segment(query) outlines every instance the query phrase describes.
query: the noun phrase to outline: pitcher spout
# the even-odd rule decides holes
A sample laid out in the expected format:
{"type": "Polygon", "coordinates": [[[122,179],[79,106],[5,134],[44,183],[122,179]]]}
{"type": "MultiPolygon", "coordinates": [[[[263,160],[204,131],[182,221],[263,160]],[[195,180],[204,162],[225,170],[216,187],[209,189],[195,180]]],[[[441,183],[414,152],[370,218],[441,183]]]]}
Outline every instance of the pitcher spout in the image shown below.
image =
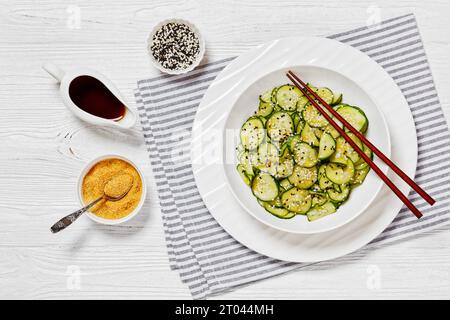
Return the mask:
{"type": "Polygon", "coordinates": [[[59,84],[61,82],[65,74],[63,70],[53,63],[47,62],[42,65],[42,68],[57,80],[59,84]]]}

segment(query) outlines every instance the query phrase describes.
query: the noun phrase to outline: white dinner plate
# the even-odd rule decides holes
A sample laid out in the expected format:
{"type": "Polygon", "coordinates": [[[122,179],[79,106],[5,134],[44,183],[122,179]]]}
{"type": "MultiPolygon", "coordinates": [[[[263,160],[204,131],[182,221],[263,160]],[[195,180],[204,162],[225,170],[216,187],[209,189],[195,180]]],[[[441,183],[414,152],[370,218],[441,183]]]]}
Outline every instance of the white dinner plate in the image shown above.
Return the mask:
{"type": "MultiPolygon", "coordinates": [[[[222,156],[223,166],[229,187],[236,199],[247,212],[260,221],[277,229],[288,232],[306,234],[312,234],[333,230],[351,221],[364,211],[373,201],[383,185],[383,181],[374,174],[369,174],[362,185],[352,191],[348,200],[341,205],[335,214],[330,215],[310,223],[305,215],[298,215],[291,219],[280,219],[268,213],[257,201],[251,190],[242,180],[236,168],[238,161],[236,154],[236,145],[240,139],[240,129],[242,125],[249,117],[253,115],[259,103],[259,95],[272,88],[290,82],[285,73],[289,70],[301,76],[302,80],[318,86],[326,86],[337,92],[344,92],[344,103],[361,107],[369,120],[369,128],[366,137],[381,150],[386,156],[390,157],[390,141],[388,127],[381,111],[376,105],[369,93],[364,91],[359,85],[348,78],[332,70],[310,65],[304,66],[292,66],[271,72],[258,79],[243,91],[231,109],[226,120],[223,135],[223,152],[222,156]]],[[[378,159],[374,159],[375,163],[386,173],[388,166],[378,159]]]]}
{"type": "MultiPolygon", "coordinates": [[[[329,39],[310,37],[297,37],[277,40],[253,49],[237,58],[225,68],[208,89],[198,109],[192,132],[192,159],[194,174],[199,191],[208,209],[221,226],[233,237],[246,246],[260,253],[277,259],[296,262],[313,262],[331,259],[347,254],[360,248],[372,240],[386,228],[400,210],[402,203],[385,185],[370,206],[360,215],[348,223],[336,229],[316,234],[296,234],[278,230],[259,221],[247,213],[234,197],[228,185],[224,170],[222,138],[228,115],[243,91],[265,75],[278,70],[295,67],[302,68],[321,68],[332,71],[356,83],[364,92],[369,93],[372,100],[383,112],[389,128],[392,150],[391,159],[396,163],[410,176],[414,176],[417,160],[417,138],[413,119],[406,101],[395,83],[381,67],[367,56],[354,48],[329,39]]],[[[389,171],[388,175],[404,194],[408,193],[409,187],[389,171]]],[[[308,80],[319,85],[327,86],[326,79],[316,79],[312,73],[308,80]]],[[[329,85],[333,89],[342,91],[345,99],[350,98],[346,89],[329,85]]],[[[376,178],[371,170],[369,177],[376,178]]],[[[357,100],[348,102],[358,104],[357,100]]]]}

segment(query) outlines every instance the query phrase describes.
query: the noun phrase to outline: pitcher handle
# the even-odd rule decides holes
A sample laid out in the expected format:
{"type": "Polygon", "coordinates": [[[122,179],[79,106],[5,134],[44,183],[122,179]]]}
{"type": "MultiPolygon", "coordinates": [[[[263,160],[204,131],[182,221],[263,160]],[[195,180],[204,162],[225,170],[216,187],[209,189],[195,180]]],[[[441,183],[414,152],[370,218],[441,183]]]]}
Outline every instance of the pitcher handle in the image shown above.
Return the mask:
{"type": "Polygon", "coordinates": [[[61,81],[64,76],[64,71],[54,64],[49,62],[42,64],[42,68],[46,71],[52,76],[59,82],[61,82],[61,81]]]}

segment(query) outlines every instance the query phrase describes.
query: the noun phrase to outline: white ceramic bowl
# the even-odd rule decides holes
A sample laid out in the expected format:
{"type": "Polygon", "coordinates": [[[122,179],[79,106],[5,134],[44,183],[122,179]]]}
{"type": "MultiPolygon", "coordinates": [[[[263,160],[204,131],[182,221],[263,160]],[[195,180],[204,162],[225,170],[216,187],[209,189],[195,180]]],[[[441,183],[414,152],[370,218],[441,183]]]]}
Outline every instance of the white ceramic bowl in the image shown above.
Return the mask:
{"type": "Polygon", "coordinates": [[[147,40],[147,47],[151,62],[158,69],[162,72],[169,74],[175,75],[184,74],[196,68],[200,63],[204,56],[205,52],[205,42],[200,32],[196,26],[188,21],[181,19],[166,19],[157,24],[152,30],[147,40]],[[187,25],[191,30],[195,33],[199,40],[200,49],[199,53],[195,62],[186,69],[178,70],[172,70],[164,68],[154,57],[151,50],[151,45],[153,37],[158,30],[164,25],[169,23],[178,23],[187,25]]]}
{"type": "MultiPolygon", "coordinates": [[[[339,227],[351,221],[364,211],[373,201],[383,185],[382,180],[371,170],[362,185],[352,191],[348,200],[335,213],[310,223],[305,216],[299,215],[291,219],[286,220],[277,218],[266,211],[258,204],[249,187],[243,182],[236,169],[237,161],[235,154],[236,143],[239,139],[239,132],[242,125],[257,109],[259,95],[269,89],[290,82],[285,74],[289,69],[301,76],[302,80],[317,86],[326,86],[337,92],[342,92],[344,98],[343,102],[352,105],[360,106],[365,112],[369,120],[369,128],[367,134],[368,139],[389,157],[390,153],[390,138],[387,124],[381,111],[375,104],[368,93],[350,79],[332,70],[314,66],[291,66],[267,74],[258,79],[245,89],[236,101],[229,114],[225,125],[223,159],[225,174],[231,190],[238,202],[253,216],[260,221],[272,227],[283,231],[302,234],[311,234],[325,232],[339,227]],[[233,143],[225,141],[233,135],[233,143]]],[[[387,165],[377,163],[383,171],[387,172],[387,165]]]]}
{"type": "Polygon", "coordinates": [[[107,159],[119,159],[127,162],[133,166],[136,170],[141,178],[142,184],[142,193],[141,198],[136,208],[130,213],[126,216],[120,219],[106,219],[98,216],[88,210],[85,214],[95,221],[102,224],[112,225],[116,225],[127,221],[131,219],[138,214],[142,207],[145,201],[147,188],[146,185],[146,181],[142,171],[135,163],[126,157],[114,154],[110,154],[106,155],[103,155],[95,158],[88,163],[81,172],[78,179],[78,196],[81,206],[85,206],[82,196],[82,183],[85,176],[89,171],[92,167],[100,161],[107,159]]]}

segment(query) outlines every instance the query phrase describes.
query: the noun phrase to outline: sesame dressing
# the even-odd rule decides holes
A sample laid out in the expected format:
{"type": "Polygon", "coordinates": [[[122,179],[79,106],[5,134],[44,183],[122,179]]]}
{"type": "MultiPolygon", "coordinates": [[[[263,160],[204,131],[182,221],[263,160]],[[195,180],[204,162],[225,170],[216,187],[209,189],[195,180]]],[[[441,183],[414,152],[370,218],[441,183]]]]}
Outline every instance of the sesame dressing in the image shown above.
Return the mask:
{"type": "Polygon", "coordinates": [[[176,23],[172,22],[164,25],[154,34],[150,47],[152,54],[156,61],[160,63],[163,68],[171,70],[181,70],[186,69],[192,65],[197,59],[200,52],[200,43],[199,39],[193,30],[188,26],[182,23],[176,23]]]}

